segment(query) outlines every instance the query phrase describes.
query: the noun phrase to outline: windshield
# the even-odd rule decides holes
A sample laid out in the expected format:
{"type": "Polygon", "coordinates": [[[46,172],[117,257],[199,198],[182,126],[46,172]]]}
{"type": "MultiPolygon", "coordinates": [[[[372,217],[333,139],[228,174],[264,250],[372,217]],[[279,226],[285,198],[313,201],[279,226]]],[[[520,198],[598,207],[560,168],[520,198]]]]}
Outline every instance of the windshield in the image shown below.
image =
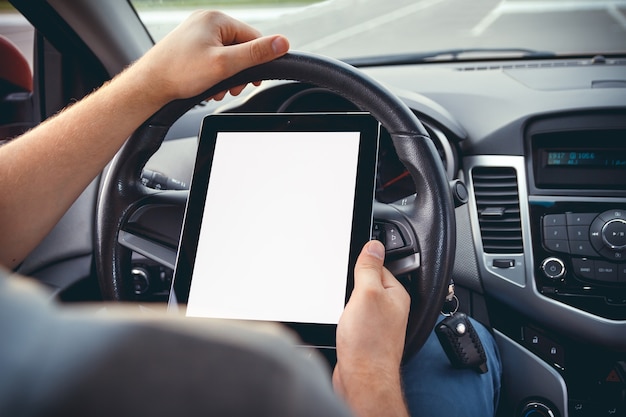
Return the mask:
{"type": "MultiPolygon", "coordinates": [[[[211,1],[191,0],[131,0],[155,41],[159,39],[194,10],[200,8],[218,9],[252,25],[266,34],[281,33],[289,37],[293,49],[319,53],[342,59],[382,55],[419,54],[426,58],[424,52],[471,50],[469,55],[476,54],[483,56],[527,55],[537,51],[562,55],[587,55],[621,53],[626,52],[626,0],[484,0],[478,1],[456,0],[330,0],[323,1],[273,0],[215,0],[211,1]]],[[[454,59],[463,58],[459,53],[443,55],[454,59]]]]}

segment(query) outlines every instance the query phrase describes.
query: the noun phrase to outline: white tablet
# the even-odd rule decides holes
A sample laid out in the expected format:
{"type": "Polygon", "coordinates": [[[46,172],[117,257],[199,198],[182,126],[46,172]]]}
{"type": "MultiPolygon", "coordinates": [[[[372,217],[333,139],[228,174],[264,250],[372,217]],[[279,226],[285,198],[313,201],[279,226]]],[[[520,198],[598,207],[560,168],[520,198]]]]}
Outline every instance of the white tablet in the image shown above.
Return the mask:
{"type": "Polygon", "coordinates": [[[198,152],[187,205],[169,304],[184,309],[186,316],[282,322],[296,330],[306,343],[318,346],[334,346],[336,325],[352,289],[354,263],[363,245],[370,239],[371,233],[379,126],[376,120],[366,113],[335,113],[331,114],[224,114],[207,116],[202,123],[198,152]]]}

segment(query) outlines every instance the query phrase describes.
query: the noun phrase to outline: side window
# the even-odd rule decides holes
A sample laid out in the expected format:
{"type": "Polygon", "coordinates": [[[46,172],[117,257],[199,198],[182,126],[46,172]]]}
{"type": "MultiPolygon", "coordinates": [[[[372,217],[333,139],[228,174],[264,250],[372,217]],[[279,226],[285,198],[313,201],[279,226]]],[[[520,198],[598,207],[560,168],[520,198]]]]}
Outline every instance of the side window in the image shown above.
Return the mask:
{"type": "Polygon", "coordinates": [[[0,1],[0,61],[3,65],[0,65],[0,143],[19,135],[31,127],[33,123],[33,101],[32,97],[33,85],[33,59],[34,29],[30,23],[6,1],[0,1]]]}

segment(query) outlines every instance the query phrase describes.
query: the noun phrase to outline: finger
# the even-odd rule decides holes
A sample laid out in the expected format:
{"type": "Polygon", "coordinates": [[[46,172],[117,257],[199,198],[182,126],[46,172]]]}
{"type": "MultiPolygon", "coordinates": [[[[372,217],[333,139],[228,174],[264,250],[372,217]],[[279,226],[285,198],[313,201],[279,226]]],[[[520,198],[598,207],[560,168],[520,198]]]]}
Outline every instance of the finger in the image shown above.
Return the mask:
{"type": "Polygon", "coordinates": [[[345,392],[341,379],[340,372],[338,368],[338,364],[336,365],[333,371],[332,377],[332,381],[333,387],[336,393],[342,396],[346,393],[345,392]]]}
{"type": "Polygon", "coordinates": [[[374,240],[372,240],[365,245],[356,261],[355,270],[354,285],[355,289],[368,286],[382,286],[383,266],[385,253],[385,249],[381,242],[374,240]]]}
{"type": "Polygon", "coordinates": [[[224,21],[219,23],[221,38],[222,36],[222,45],[228,45],[237,44],[247,42],[261,37],[263,35],[257,29],[243,22],[223,13],[212,11],[214,15],[213,17],[217,19],[224,19],[224,21]]]}
{"type": "Polygon", "coordinates": [[[232,96],[236,96],[240,94],[247,86],[248,85],[239,85],[241,86],[237,86],[230,89],[229,91],[232,96]]]}
{"type": "Polygon", "coordinates": [[[243,43],[232,45],[228,47],[229,51],[229,61],[233,66],[233,74],[246,68],[268,62],[281,56],[288,52],[289,48],[289,43],[287,39],[280,35],[273,35],[259,38],[243,43]]]}
{"type": "Polygon", "coordinates": [[[216,94],[210,97],[209,100],[221,101],[225,96],[227,92],[228,91],[223,91],[221,92],[216,94]]]}

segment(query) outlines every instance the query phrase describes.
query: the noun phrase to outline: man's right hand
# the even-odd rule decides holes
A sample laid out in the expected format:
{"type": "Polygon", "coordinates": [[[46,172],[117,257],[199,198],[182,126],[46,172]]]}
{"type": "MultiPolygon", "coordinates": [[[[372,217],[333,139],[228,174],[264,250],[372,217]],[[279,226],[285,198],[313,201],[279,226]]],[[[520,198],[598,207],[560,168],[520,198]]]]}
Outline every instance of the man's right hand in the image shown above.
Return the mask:
{"type": "MultiPolygon", "coordinates": [[[[217,83],[249,67],[268,62],[285,54],[289,48],[289,41],[282,35],[261,36],[260,32],[246,24],[217,11],[197,11],[161,40],[134,66],[143,73],[142,78],[149,81],[159,95],[158,99],[163,104],[175,99],[191,97],[201,93],[217,83]]],[[[231,94],[236,95],[246,86],[239,86],[230,90],[231,94]]],[[[212,98],[221,99],[226,91],[212,98]]]]}
{"type": "Polygon", "coordinates": [[[371,241],[365,245],[357,261],[355,268],[354,289],[337,327],[337,363],[333,376],[333,382],[335,389],[348,403],[356,415],[363,417],[387,415],[404,416],[408,415],[402,392],[400,378],[400,365],[404,349],[406,329],[410,304],[410,297],[404,288],[383,265],[385,253],[384,245],[377,241],[371,241]]]}

